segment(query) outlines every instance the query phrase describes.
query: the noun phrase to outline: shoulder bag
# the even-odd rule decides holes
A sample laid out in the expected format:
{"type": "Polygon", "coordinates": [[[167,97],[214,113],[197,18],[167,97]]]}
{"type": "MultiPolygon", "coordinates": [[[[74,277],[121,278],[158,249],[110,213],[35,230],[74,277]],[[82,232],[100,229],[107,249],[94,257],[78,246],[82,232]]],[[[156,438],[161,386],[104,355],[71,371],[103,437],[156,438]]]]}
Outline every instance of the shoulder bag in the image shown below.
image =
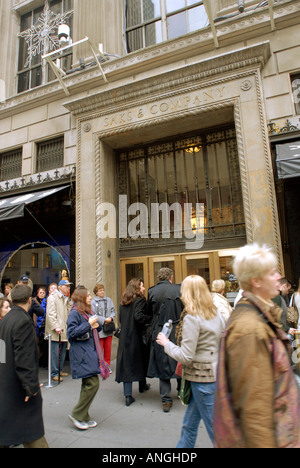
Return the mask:
{"type": "Polygon", "coordinates": [[[189,405],[191,398],[191,382],[185,379],[185,366],[183,366],[182,369],[182,373],[181,386],[180,390],[178,394],[178,397],[183,405],[185,406],[189,405]]]}

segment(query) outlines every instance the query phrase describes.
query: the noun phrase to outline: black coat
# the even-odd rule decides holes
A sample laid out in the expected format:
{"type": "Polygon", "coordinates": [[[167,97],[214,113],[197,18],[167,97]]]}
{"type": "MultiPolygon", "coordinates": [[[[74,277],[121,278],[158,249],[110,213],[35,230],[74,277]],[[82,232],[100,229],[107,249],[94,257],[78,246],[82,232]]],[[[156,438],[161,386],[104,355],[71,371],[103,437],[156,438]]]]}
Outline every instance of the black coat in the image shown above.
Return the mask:
{"type": "Polygon", "coordinates": [[[150,346],[150,356],[147,376],[151,378],[155,377],[165,380],[172,378],[179,378],[174,374],[178,363],[166,354],[163,347],[156,343],[157,336],[161,331],[163,326],[168,320],[172,320],[173,324],[173,329],[169,339],[176,344],[175,334],[177,325],[178,325],[183,308],[180,298],[180,285],[171,284],[167,281],[162,281],[152,288],[149,289],[149,296],[147,310],[148,315],[156,313],[161,298],[162,300],[159,315],[152,334],[152,338],[150,346]]]}
{"type": "Polygon", "coordinates": [[[42,398],[40,390],[39,381],[38,351],[35,332],[32,321],[29,315],[23,308],[13,305],[11,310],[0,322],[0,339],[5,343],[6,355],[6,363],[0,364],[0,446],[20,445],[26,442],[32,442],[44,436],[44,429],[42,413],[42,398]],[[30,397],[29,401],[25,403],[26,396],[30,397]]]}
{"type": "Polygon", "coordinates": [[[142,340],[143,326],[147,318],[145,314],[146,308],[146,300],[143,298],[137,298],[134,302],[127,306],[120,305],[119,315],[119,319],[121,330],[117,357],[116,376],[117,383],[124,382],[144,381],[146,378],[147,363],[148,363],[146,348],[142,340]]]}

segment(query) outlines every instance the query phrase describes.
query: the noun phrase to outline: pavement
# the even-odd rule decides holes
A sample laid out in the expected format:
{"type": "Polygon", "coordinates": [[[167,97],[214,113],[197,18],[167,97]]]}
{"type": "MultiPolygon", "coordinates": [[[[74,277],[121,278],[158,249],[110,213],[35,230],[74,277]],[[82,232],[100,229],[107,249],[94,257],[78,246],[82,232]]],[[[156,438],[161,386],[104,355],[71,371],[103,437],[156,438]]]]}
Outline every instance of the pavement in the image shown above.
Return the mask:
{"type": "MultiPolygon", "coordinates": [[[[69,377],[65,377],[62,383],[52,388],[42,388],[45,435],[50,448],[80,448],[115,449],[147,448],[151,449],[160,448],[175,448],[180,437],[183,419],[186,409],[177,397],[176,386],[176,380],[172,384],[173,407],[169,413],[163,413],[159,393],[159,379],[147,379],[151,386],[150,390],[143,394],[138,393],[138,382],[133,385],[133,395],[136,400],[130,407],[126,407],[123,392],[123,385],[115,382],[116,359],[111,364],[112,374],[106,382],[101,380],[100,389],[91,407],[90,416],[98,422],[98,427],[85,431],[81,431],[75,428],[68,417],[78,400],[81,386],[81,380],[72,380],[69,364],[68,360],[64,368],[64,372],[69,372],[69,377]]],[[[200,424],[196,448],[213,448],[202,421],[200,424]]],[[[40,369],[40,382],[48,386],[48,370],[40,369]]]]}

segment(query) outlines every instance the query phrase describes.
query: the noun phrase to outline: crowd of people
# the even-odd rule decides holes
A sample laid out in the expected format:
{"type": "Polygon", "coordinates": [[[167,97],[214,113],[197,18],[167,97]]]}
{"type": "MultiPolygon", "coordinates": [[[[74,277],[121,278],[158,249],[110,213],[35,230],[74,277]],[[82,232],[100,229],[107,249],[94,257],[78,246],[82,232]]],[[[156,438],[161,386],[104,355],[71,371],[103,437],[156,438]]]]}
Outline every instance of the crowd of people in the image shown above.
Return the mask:
{"type": "Polygon", "coordinates": [[[234,259],[233,270],[242,289],[233,309],[225,297],[226,284],[222,279],[212,282],[211,291],[202,276],[187,276],[180,285],[173,284],[173,271],[164,267],[158,273],[158,283],[146,293],[143,280],[135,278],[130,281],[122,295],[118,315],[111,299],[105,296],[104,284],[97,284],[94,289],[94,298],[85,286],[77,286],[70,298],[71,283],[65,278],[47,294],[45,288],[40,288],[34,301],[24,275],[7,296],[0,299],[0,339],[7,343],[5,365],[0,365],[0,399],[8,403],[0,409],[0,447],[23,444],[27,447],[47,447],[42,417],[42,400],[38,380],[38,361],[44,351],[36,345],[43,338],[51,339],[51,379],[62,382],[66,374],[63,369],[68,346],[72,378],[82,380],[79,398],[69,418],[78,430],[87,430],[98,425],[90,414],[90,408],[99,389],[100,377],[105,381],[110,375],[112,336],[119,337],[115,381],[123,384],[125,404],[128,408],[135,402],[133,384],[137,381],[140,394],[150,390],[149,378],[158,378],[163,413],[168,413],[172,407],[171,383],[174,378],[180,397],[187,407],[177,448],[195,448],[200,420],[204,422],[208,434],[215,448],[300,448],[300,416],[299,393],[294,374],[291,345],[300,320],[295,311],[300,310],[300,284],[290,299],[291,282],[279,274],[276,255],[268,247],[251,244],[240,249],[234,259]],[[24,416],[15,423],[9,415],[16,410],[24,416]],[[162,333],[165,323],[169,323],[169,333],[162,333]]]}

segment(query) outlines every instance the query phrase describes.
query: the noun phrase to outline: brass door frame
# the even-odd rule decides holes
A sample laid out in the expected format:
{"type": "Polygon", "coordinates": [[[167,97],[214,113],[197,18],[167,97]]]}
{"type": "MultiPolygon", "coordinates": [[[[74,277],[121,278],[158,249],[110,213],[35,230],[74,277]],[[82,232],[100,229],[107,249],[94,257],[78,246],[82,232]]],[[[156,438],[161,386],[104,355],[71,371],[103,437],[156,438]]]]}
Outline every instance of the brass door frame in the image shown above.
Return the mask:
{"type": "Polygon", "coordinates": [[[174,269],[176,284],[177,284],[181,283],[183,279],[182,274],[182,269],[180,255],[176,254],[174,255],[165,255],[161,256],[149,257],[149,277],[150,287],[155,285],[156,283],[157,285],[157,280],[154,276],[154,264],[157,262],[169,262],[174,261],[175,268],[174,269]]]}
{"type": "Polygon", "coordinates": [[[121,259],[120,262],[121,288],[121,293],[123,292],[126,286],[126,265],[131,265],[141,263],[143,264],[144,272],[144,285],[147,291],[153,285],[157,284],[157,280],[154,276],[154,264],[157,262],[163,262],[174,261],[175,267],[176,284],[180,284],[187,275],[187,260],[204,259],[208,259],[209,267],[210,285],[216,279],[220,279],[221,275],[220,258],[225,257],[233,257],[238,250],[234,248],[230,249],[203,252],[199,253],[179,254],[162,255],[121,259]]]}
{"type": "Polygon", "coordinates": [[[140,278],[144,280],[144,285],[146,289],[147,292],[149,288],[149,261],[148,257],[137,257],[135,258],[121,259],[120,264],[120,268],[121,284],[120,282],[121,290],[121,295],[125,289],[127,284],[126,279],[126,265],[143,264],[144,274],[144,278],[140,278]]]}

